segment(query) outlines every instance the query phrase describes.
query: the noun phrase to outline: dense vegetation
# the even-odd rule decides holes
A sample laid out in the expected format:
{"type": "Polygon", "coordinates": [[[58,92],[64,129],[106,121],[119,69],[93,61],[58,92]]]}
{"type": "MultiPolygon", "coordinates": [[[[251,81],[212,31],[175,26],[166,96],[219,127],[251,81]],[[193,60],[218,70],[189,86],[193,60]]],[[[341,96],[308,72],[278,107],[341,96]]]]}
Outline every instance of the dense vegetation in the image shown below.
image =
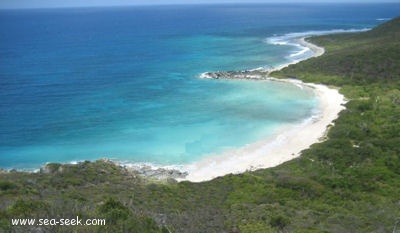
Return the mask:
{"type": "Polygon", "coordinates": [[[273,75],[279,77],[294,77],[307,81],[337,86],[349,101],[329,132],[327,141],[315,144],[303,152],[301,157],[274,168],[249,172],[239,175],[228,175],[208,182],[198,183],[168,181],[163,183],[146,180],[124,169],[104,161],[88,162],[72,165],[51,164],[41,173],[12,172],[0,174],[0,232],[189,232],[225,232],[236,231],[244,233],[293,232],[392,232],[400,214],[400,17],[369,31],[355,34],[339,34],[312,38],[312,42],[325,47],[326,53],[322,56],[299,63],[273,75]],[[83,218],[106,218],[107,226],[57,226],[45,227],[11,226],[11,218],[76,218],[77,215],[83,218]]]}

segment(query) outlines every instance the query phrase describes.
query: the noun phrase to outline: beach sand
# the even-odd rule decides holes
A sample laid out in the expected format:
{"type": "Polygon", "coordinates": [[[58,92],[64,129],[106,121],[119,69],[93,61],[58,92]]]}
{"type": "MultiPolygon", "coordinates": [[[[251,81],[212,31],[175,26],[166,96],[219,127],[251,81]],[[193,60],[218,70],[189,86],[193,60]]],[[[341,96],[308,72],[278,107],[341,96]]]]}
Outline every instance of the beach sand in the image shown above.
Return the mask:
{"type": "MultiPolygon", "coordinates": [[[[313,51],[313,56],[310,57],[317,57],[322,55],[325,53],[325,49],[309,42],[305,40],[309,37],[302,37],[295,40],[298,44],[304,47],[306,47],[313,51]]],[[[297,60],[295,61],[281,65],[274,68],[269,69],[268,72],[269,74],[275,71],[277,71],[287,67],[290,65],[295,64],[304,60],[297,60]]]]}
{"type": "MultiPolygon", "coordinates": [[[[339,112],[344,109],[345,98],[336,89],[332,89],[320,84],[304,83],[297,80],[288,80],[276,79],[276,81],[282,81],[294,83],[296,85],[302,85],[313,88],[319,100],[319,114],[311,119],[306,120],[301,124],[288,125],[274,133],[274,137],[249,144],[241,148],[228,151],[222,154],[212,155],[204,159],[194,163],[183,166],[182,170],[187,171],[188,175],[183,179],[177,179],[180,181],[187,180],[193,182],[200,182],[210,180],[217,177],[229,174],[235,174],[257,169],[273,167],[300,156],[302,150],[309,148],[313,144],[319,142],[323,139],[329,127],[338,116],[339,112]]],[[[314,57],[324,54],[324,49],[308,42],[303,38],[299,38],[298,42],[303,46],[307,47],[314,52],[314,57]]],[[[282,69],[290,64],[286,64],[275,69],[282,69]]],[[[297,61],[291,64],[299,62],[297,61]]]]}
{"type": "Polygon", "coordinates": [[[325,51],[325,49],[309,42],[307,40],[306,42],[306,37],[301,37],[303,38],[298,39],[298,43],[303,46],[308,48],[312,50],[314,53],[313,57],[317,57],[323,55],[325,51]]]}

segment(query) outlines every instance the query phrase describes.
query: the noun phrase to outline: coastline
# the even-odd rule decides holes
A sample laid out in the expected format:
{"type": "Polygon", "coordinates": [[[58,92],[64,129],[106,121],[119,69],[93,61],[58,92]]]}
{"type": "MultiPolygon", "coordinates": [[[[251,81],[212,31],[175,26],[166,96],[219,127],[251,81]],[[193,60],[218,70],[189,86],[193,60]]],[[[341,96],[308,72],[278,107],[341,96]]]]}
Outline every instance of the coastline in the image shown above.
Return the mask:
{"type": "MultiPolygon", "coordinates": [[[[309,148],[313,144],[324,140],[324,136],[334,120],[338,117],[339,112],[346,108],[343,105],[346,101],[343,95],[340,94],[338,90],[329,88],[325,85],[310,83],[303,83],[302,81],[293,79],[278,79],[268,76],[271,72],[279,70],[301,61],[294,61],[294,62],[264,71],[255,70],[235,73],[240,76],[235,78],[233,73],[233,79],[266,79],[276,81],[289,82],[299,86],[309,87],[313,89],[319,100],[319,112],[318,116],[308,119],[301,124],[295,124],[284,127],[274,133],[274,137],[258,141],[237,149],[231,150],[221,154],[212,155],[199,161],[181,167],[188,175],[184,178],[178,178],[177,181],[182,181],[201,182],[210,180],[223,175],[241,173],[252,170],[273,167],[293,159],[300,156],[302,150],[309,148]]],[[[308,48],[314,52],[313,57],[321,56],[325,51],[323,48],[306,41],[306,36],[296,40],[300,45],[308,48]]],[[[201,78],[216,78],[207,75],[212,73],[203,73],[201,78]]]]}
{"type": "Polygon", "coordinates": [[[301,45],[308,48],[314,52],[314,55],[311,57],[317,57],[323,55],[325,53],[325,49],[322,47],[320,47],[307,41],[306,39],[310,37],[303,37],[297,40],[299,43],[301,45]]]}
{"type": "Polygon", "coordinates": [[[265,80],[280,81],[284,81],[284,79],[276,79],[270,76],[271,73],[278,71],[287,67],[291,65],[296,64],[304,60],[308,59],[312,57],[319,57],[325,53],[325,49],[309,42],[305,40],[311,36],[306,36],[308,37],[303,37],[295,39],[294,40],[297,44],[312,51],[313,55],[304,59],[295,60],[275,67],[267,68],[269,69],[262,68],[240,71],[225,71],[209,72],[205,72],[199,75],[200,78],[209,79],[238,79],[265,80]]]}
{"type": "Polygon", "coordinates": [[[273,72],[278,71],[291,65],[296,64],[304,60],[314,57],[318,57],[324,54],[325,53],[325,49],[309,42],[306,39],[310,37],[311,36],[306,36],[308,37],[301,37],[296,39],[295,41],[300,45],[309,49],[313,52],[313,55],[312,56],[305,59],[300,60],[296,60],[292,62],[281,65],[275,68],[272,68],[268,70],[268,75],[273,72]]]}
{"type": "MultiPolygon", "coordinates": [[[[302,150],[309,148],[313,144],[323,141],[327,130],[332,125],[332,121],[338,117],[339,112],[343,110],[345,101],[344,97],[335,89],[331,89],[323,85],[307,83],[301,83],[301,85],[312,87],[320,100],[319,107],[320,112],[318,116],[300,124],[296,125],[295,124],[284,127],[274,134],[274,138],[268,138],[222,154],[214,155],[197,162],[182,167],[189,174],[184,178],[179,178],[178,181],[185,180],[193,182],[198,182],[207,181],[217,177],[229,174],[236,174],[258,169],[273,167],[293,159],[300,156],[302,150]]],[[[293,82],[291,79],[286,81],[293,82]]]]}
{"type": "MultiPolygon", "coordinates": [[[[164,180],[173,179],[177,181],[204,182],[222,176],[230,174],[238,174],[258,169],[274,167],[300,156],[302,150],[309,148],[313,144],[322,141],[328,129],[332,124],[332,122],[344,108],[345,98],[336,89],[332,89],[320,84],[307,83],[294,79],[278,79],[270,76],[270,73],[284,68],[292,64],[298,63],[303,60],[297,60],[292,62],[269,69],[258,69],[242,71],[208,72],[201,74],[199,78],[218,79],[232,79],[261,80],[268,80],[278,82],[287,82],[302,88],[312,88],[319,100],[318,115],[307,119],[303,122],[284,126],[273,133],[274,137],[270,137],[245,145],[246,146],[227,151],[221,154],[212,154],[203,159],[189,164],[177,165],[157,165],[149,163],[126,163],[105,158],[100,160],[122,168],[131,173],[153,180],[166,181],[164,180]]],[[[304,59],[320,56],[324,53],[324,49],[306,41],[307,36],[295,40],[301,45],[313,51],[313,55],[304,59]]],[[[49,163],[32,172],[46,172],[49,163]]],[[[67,164],[77,164],[84,163],[85,161],[66,163],[67,164]]]]}

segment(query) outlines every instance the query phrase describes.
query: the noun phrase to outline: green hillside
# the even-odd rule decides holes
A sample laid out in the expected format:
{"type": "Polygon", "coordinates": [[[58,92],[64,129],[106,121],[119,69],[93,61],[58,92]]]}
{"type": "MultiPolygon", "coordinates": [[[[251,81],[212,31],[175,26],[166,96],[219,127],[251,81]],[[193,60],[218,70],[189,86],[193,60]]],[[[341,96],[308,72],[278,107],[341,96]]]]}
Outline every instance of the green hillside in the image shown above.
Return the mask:
{"type": "Polygon", "coordinates": [[[328,140],[313,145],[310,149],[303,151],[302,156],[272,169],[264,169],[239,175],[228,175],[208,182],[198,183],[168,181],[164,183],[147,180],[113,164],[103,161],[81,163],[77,165],[51,164],[41,173],[6,172],[0,173],[0,232],[185,232],[189,233],[220,232],[262,233],[275,232],[338,232],[392,232],[400,214],[400,23],[399,17],[370,31],[356,34],[339,34],[310,38],[312,42],[325,47],[326,54],[294,65],[272,75],[278,77],[295,77],[308,82],[320,83],[337,86],[349,101],[327,136],[328,140]],[[11,226],[11,218],[76,218],[76,215],[83,219],[106,218],[106,226],[11,226]]]}
{"type": "Polygon", "coordinates": [[[341,34],[321,36],[312,38],[311,42],[323,46],[326,50],[324,56],[310,59],[297,65],[293,65],[279,73],[281,75],[300,78],[304,80],[342,86],[347,84],[352,85],[368,85],[374,83],[390,83],[398,81],[400,74],[400,32],[399,27],[400,21],[399,17],[385,23],[374,29],[366,32],[353,34],[341,34]]]}

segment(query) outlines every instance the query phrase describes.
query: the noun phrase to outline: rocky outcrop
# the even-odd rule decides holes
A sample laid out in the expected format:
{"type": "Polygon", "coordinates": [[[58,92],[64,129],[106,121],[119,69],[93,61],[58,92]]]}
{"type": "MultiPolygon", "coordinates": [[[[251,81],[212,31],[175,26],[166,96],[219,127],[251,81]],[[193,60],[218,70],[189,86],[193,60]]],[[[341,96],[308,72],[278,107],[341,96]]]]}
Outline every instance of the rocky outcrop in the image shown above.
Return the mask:
{"type": "Polygon", "coordinates": [[[170,178],[175,179],[181,178],[185,178],[188,174],[187,172],[183,172],[176,169],[156,168],[151,167],[151,166],[144,165],[142,166],[130,166],[126,167],[127,170],[135,173],[141,176],[148,178],[152,178],[162,180],[170,178]]]}
{"type": "Polygon", "coordinates": [[[47,164],[40,168],[39,172],[41,173],[48,174],[61,173],[63,170],[63,165],[58,163],[47,163],[47,164]]]}
{"type": "MultiPolygon", "coordinates": [[[[97,172],[109,174],[111,172],[105,167],[112,166],[121,169],[129,174],[134,175],[134,177],[139,176],[146,178],[154,179],[158,180],[181,179],[185,178],[188,174],[187,172],[183,172],[179,170],[170,168],[154,167],[149,165],[141,164],[128,165],[124,164],[105,158],[93,162],[87,161],[79,162],[76,164],[67,164],[53,163],[49,163],[45,165],[40,168],[39,173],[46,174],[54,174],[63,173],[67,169],[74,166],[83,169],[90,164],[99,163],[107,166],[97,166],[97,172]]],[[[7,172],[0,169],[0,173],[7,172]]]]}
{"type": "Polygon", "coordinates": [[[270,71],[266,70],[247,70],[243,71],[225,71],[207,72],[200,75],[200,78],[219,79],[243,79],[250,80],[248,79],[257,80],[264,80],[269,78],[270,71]]]}
{"type": "Polygon", "coordinates": [[[155,179],[159,180],[176,179],[180,179],[185,178],[188,174],[187,172],[183,172],[176,169],[166,168],[153,167],[148,165],[141,165],[137,164],[133,165],[124,165],[106,158],[104,158],[100,160],[100,161],[107,164],[114,165],[116,166],[124,169],[129,173],[141,176],[147,178],[155,179]]]}

